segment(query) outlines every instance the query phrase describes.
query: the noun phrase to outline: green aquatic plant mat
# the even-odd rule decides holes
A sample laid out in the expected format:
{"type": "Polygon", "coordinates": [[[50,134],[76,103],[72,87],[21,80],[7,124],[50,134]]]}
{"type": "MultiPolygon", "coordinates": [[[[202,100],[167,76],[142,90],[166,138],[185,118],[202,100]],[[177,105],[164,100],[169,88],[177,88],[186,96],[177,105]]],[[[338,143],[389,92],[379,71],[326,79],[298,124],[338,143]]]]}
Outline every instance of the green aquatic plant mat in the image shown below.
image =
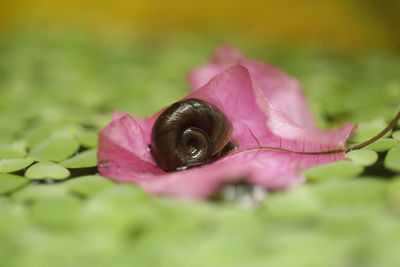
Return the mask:
{"type": "Polygon", "coordinates": [[[347,121],[360,124],[350,144],[364,141],[384,128],[400,107],[400,56],[393,52],[381,51],[352,55],[321,49],[268,44],[238,36],[194,35],[155,38],[136,35],[131,37],[107,38],[75,31],[47,32],[27,28],[6,34],[0,41],[0,266],[212,266],[397,266],[400,261],[400,187],[399,126],[382,139],[361,150],[348,153],[345,161],[320,166],[304,171],[304,184],[285,191],[257,193],[244,185],[231,185],[237,194],[232,198],[217,197],[201,202],[185,202],[148,195],[131,184],[119,184],[97,174],[96,166],[97,133],[109,123],[114,109],[139,115],[148,115],[188,94],[186,72],[205,61],[220,42],[230,41],[244,51],[249,57],[262,59],[288,72],[300,80],[314,115],[321,127],[330,128],[347,121]]]}

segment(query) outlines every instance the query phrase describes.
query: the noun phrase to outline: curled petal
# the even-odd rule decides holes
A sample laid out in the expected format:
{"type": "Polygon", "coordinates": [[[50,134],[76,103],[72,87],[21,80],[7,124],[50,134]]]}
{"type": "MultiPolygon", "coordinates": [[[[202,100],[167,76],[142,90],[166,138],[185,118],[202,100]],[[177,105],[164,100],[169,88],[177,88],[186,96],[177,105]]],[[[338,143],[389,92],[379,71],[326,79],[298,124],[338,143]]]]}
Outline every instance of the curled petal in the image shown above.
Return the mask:
{"type": "Polygon", "coordinates": [[[234,139],[238,140],[242,148],[248,148],[260,146],[264,146],[290,150],[298,152],[314,152],[332,150],[340,148],[344,145],[346,140],[355,127],[349,123],[339,129],[332,131],[323,131],[316,129],[311,129],[301,126],[293,121],[283,112],[274,106],[269,100],[253,78],[250,71],[245,67],[241,65],[236,65],[226,69],[216,76],[203,87],[189,95],[187,98],[193,97],[200,98],[213,104],[220,108],[228,117],[232,122],[234,129],[234,139]]]}
{"type": "MultiPolygon", "coordinates": [[[[239,64],[246,68],[254,82],[254,86],[260,89],[255,91],[258,103],[264,114],[269,117],[267,124],[272,133],[285,139],[296,140],[304,140],[305,151],[321,151],[321,149],[330,149],[340,146],[344,146],[349,135],[356,127],[351,124],[344,124],[341,128],[331,131],[323,131],[317,128],[307,103],[301,86],[297,80],[280,70],[272,66],[260,61],[245,58],[237,49],[229,45],[225,44],[218,47],[211,61],[191,71],[189,75],[189,81],[193,89],[197,89],[206,84],[212,77],[234,65],[239,64]],[[313,143],[321,143],[322,147],[313,145],[313,143]]],[[[303,151],[303,145],[299,146],[292,143],[287,148],[299,151],[303,151]]]]}
{"type": "Polygon", "coordinates": [[[275,108],[283,113],[294,123],[308,129],[317,129],[304,96],[302,88],[297,80],[280,70],[272,66],[260,61],[245,58],[237,49],[229,45],[225,44],[218,47],[211,61],[191,71],[189,75],[189,81],[193,89],[198,89],[209,81],[212,77],[229,67],[238,64],[240,64],[247,68],[253,78],[265,96],[275,108]]]}

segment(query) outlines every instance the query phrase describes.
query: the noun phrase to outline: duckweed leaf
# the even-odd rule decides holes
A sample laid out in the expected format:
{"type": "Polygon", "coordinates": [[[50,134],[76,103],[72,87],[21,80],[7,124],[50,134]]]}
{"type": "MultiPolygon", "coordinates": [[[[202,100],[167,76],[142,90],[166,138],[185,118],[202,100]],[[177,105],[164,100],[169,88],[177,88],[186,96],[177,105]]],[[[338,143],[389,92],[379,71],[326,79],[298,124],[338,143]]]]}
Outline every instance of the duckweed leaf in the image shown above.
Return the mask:
{"type": "Polygon", "coordinates": [[[76,153],[79,148],[79,142],[75,139],[70,136],[66,135],[53,135],[42,142],[33,148],[30,156],[35,159],[41,161],[54,161],[58,162],[66,159],[75,153],[76,153]]]}
{"type": "Polygon", "coordinates": [[[86,176],[78,177],[74,179],[71,179],[65,182],[63,185],[67,187],[69,191],[74,193],[88,197],[99,193],[115,185],[115,183],[109,179],[99,175],[89,175],[91,176],[86,176]]]}
{"type": "Polygon", "coordinates": [[[399,130],[397,131],[396,131],[392,133],[392,137],[397,140],[400,141],[400,130],[399,130]]]}
{"type": "Polygon", "coordinates": [[[82,131],[80,132],[79,132],[77,137],[79,142],[80,142],[81,146],[89,148],[97,148],[98,146],[98,132],[96,131],[82,131]]]}
{"type": "Polygon", "coordinates": [[[31,149],[44,141],[52,135],[55,131],[56,127],[52,125],[44,124],[38,126],[28,130],[24,135],[24,137],[27,141],[28,145],[31,149]]]}
{"type": "Polygon", "coordinates": [[[123,183],[124,184],[116,184],[115,186],[108,188],[99,194],[98,194],[91,199],[94,201],[99,201],[103,202],[112,207],[118,207],[130,205],[137,202],[147,198],[147,194],[137,187],[131,184],[127,184],[123,183]]]}
{"type": "Polygon", "coordinates": [[[3,194],[9,193],[18,189],[24,186],[29,183],[29,180],[23,177],[11,174],[0,174],[0,195],[3,194]]]}
{"type": "Polygon", "coordinates": [[[376,177],[361,177],[359,178],[350,180],[332,181],[325,183],[321,183],[314,186],[314,192],[320,197],[322,201],[328,204],[339,204],[348,205],[352,204],[361,205],[382,204],[385,200],[384,196],[385,196],[388,184],[384,179],[376,179],[376,177]]]}
{"type": "MultiPolygon", "coordinates": [[[[359,123],[358,126],[357,130],[352,137],[352,141],[355,142],[363,142],[373,137],[383,130],[387,125],[386,121],[383,119],[376,119],[376,120],[365,122],[359,123]]],[[[390,132],[385,135],[385,136],[389,136],[390,132]]]]}
{"type": "Polygon", "coordinates": [[[61,180],[67,178],[70,174],[69,170],[58,164],[53,162],[39,162],[29,167],[25,173],[25,176],[30,179],[36,179],[40,180],[49,179],[61,180]]]}
{"type": "Polygon", "coordinates": [[[385,158],[384,163],[385,167],[391,170],[396,172],[400,172],[400,144],[397,145],[392,147],[388,152],[385,158]]]}
{"type": "Polygon", "coordinates": [[[6,159],[0,160],[0,173],[8,173],[20,170],[25,168],[32,164],[34,161],[33,159],[29,158],[23,158],[21,159],[6,159]]]}
{"type": "Polygon", "coordinates": [[[68,194],[66,188],[62,186],[59,184],[48,184],[42,185],[36,184],[32,184],[18,191],[13,193],[11,197],[14,200],[18,202],[33,202],[38,200],[49,199],[59,196],[68,194]]]}
{"type": "Polygon", "coordinates": [[[77,198],[70,195],[65,195],[63,196],[57,196],[52,198],[48,200],[39,200],[35,202],[31,210],[31,215],[33,220],[44,226],[54,228],[63,228],[73,226],[78,217],[78,212],[80,208],[80,202],[77,198]]]}
{"type": "Polygon", "coordinates": [[[351,178],[357,176],[363,171],[363,167],[355,164],[349,161],[340,161],[317,166],[306,170],[304,172],[308,180],[313,181],[321,181],[333,179],[351,178]]]}
{"type": "Polygon", "coordinates": [[[97,149],[93,149],[91,150],[87,150],[80,153],[79,153],[73,157],[62,162],[59,164],[67,168],[82,168],[93,167],[97,166],[97,149]]]}
{"type": "Polygon", "coordinates": [[[394,178],[390,183],[388,187],[388,195],[389,201],[400,209],[400,175],[399,175],[395,177],[394,178]]]}
{"type": "Polygon", "coordinates": [[[368,166],[373,164],[377,161],[378,157],[378,155],[375,151],[371,150],[363,149],[365,150],[357,150],[351,151],[346,154],[346,158],[350,159],[353,163],[364,166],[368,166]]]}
{"type": "Polygon", "coordinates": [[[286,220],[305,220],[308,218],[316,218],[321,211],[322,207],[320,203],[313,192],[308,188],[304,186],[300,186],[289,190],[283,194],[279,194],[273,195],[266,201],[266,207],[267,207],[269,216],[271,216],[276,219],[286,220]]]}
{"type": "Polygon", "coordinates": [[[26,143],[23,141],[19,141],[9,144],[0,144],[0,159],[17,158],[23,158],[26,154],[26,143]]]}

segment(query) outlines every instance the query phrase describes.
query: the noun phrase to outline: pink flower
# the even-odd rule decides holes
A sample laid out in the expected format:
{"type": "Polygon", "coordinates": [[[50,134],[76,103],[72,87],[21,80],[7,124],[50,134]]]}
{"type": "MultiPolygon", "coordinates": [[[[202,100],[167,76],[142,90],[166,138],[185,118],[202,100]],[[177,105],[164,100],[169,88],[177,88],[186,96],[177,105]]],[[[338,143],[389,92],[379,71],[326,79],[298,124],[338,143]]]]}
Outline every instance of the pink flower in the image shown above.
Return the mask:
{"type": "Polygon", "coordinates": [[[100,173],[121,182],[132,182],[151,194],[164,195],[188,199],[204,198],[214,193],[221,185],[245,180],[250,183],[259,185],[269,189],[283,189],[302,182],[301,170],[316,165],[343,159],[344,153],[318,155],[301,154],[301,152],[317,152],[343,148],[348,137],[355,128],[353,124],[344,124],[341,128],[330,131],[322,131],[317,128],[310,112],[301,87],[297,81],[283,72],[262,62],[246,59],[235,48],[225,45],[219,48],[210,62],[192,71],[189,76],[190,83],[195,90],[184,99],[197,98],[217,106],[228,118],[233,126],[233,139],[241,144],[239,150],[227,155],[208,165],[180,171],[166,173],[157,166],[148,149],[152,127],[161,112],[156,113],[153,117],[143,119],[121,114],[116,112],[111,123],[100,132],[98,157],[100,173]],[[262,146],[276,149],[254,149],[262,146]],[[288,152],[282,150],[294,151],[299,153],[288,152]]]}

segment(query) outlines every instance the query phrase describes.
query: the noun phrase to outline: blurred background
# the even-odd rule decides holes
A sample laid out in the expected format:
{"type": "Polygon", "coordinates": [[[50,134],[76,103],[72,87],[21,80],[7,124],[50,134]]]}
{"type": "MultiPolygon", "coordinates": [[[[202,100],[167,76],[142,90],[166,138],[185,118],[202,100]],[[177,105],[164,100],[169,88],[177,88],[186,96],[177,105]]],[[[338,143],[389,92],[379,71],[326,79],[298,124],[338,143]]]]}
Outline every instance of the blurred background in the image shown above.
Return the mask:
{"type": "Polygon", "coordinates": [[[328,0],[324,1],[312,0],[297,1],[293,0],[272,1],[266,0],[255,0],[243,1],[239,0],[223,1],[215,1],[211,0],[195,1],[174,0],[166,1],[116,0],[112,1],[102,0],[2,0],[0,4],[0,25],[3,31],[16,26],[37,24],[42,27],[51,27],[64,25],[81,27],[85,26],[97,30],[140,31],[150,34],[159,34],[174,31],[188,31],[192,32],[207,31],[223,33],[224,31],[241,33],[246,35],[259,37],[269,40],[278,40],[299,43],[315,43],[355,50],[380,46],[384,46],[399,49],[400,45],[400,29],[399,25],[400,1],[396,0],[328,0]]]}
{"type": "Polygon", "coordinates": [[[186,78],[188,71],[208,60],[220,42],[228,42],[239,48],[247,57],[264,61],[276,66],[299,80],[304,88],[308,102],[319,126],[329,128],[349,121],[360,125],[349,143],[360,143],[380,132],[400,109],[400,0],[282,0],[278,1],[258,0],[147,1],[131,0],[0,0],[0,267],[141,266],[237,266],[328,267],[337,266],[360,267],[398,267],[400,260],[400,126],[364,151],[355,151],[347,160],[305,170],[306,183],[287,191],[266,192],[264,200],[256,199],[256,188],[249,185],[229,185],[217,192],[212,199],[191,203],[150,196],[132,184],[117,183],[97,173],[98,132],[108,124],[115,109],[142,116],[149,115],[187,95],[190,91],[186,78]]]}

